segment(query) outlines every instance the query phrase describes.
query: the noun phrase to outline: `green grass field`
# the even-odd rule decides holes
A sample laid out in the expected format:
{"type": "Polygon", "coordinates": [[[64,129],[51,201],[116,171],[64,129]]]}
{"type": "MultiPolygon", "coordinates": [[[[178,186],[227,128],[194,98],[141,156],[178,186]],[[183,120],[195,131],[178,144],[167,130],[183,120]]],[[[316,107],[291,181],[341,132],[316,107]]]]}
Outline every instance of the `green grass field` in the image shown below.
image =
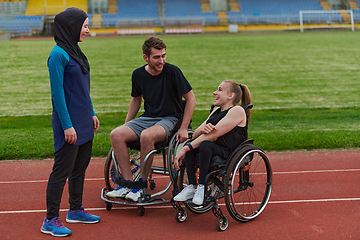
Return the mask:
{"type": "MultiPolygon", "coordinates": [[[[349,148],[360,147],[360,45],[360,32],[309,32],[304,34],[293,33],[261,34],[167,36],[161,37],[167,45],[167,61],[180,67],[194,89],[197,103],[193,118],[193,127],[197,127],[206,117],[213,98],[212,93],[223,80],[232,79],[247,85],[252,93],[254,107],[248,136],[255,139],[257,145],[267,151],[305,150],[318,149],[349,148]]],[[[0,159],[46,158],[52,157],[53,149],[50,117],[51,111],[50,89],[46,63],[48,55],[55,43],[51,40],[15,40],[0,42],[0,87],[1,91],[0,100],[0,159]]],[[[91,94],[95,110],[99,117],[101,126],[94,139],[93,156],[105,156],[110,146],[109,134],[112,129],[124,122],[130,99],[132,70],[146,63],[142,59],[141,46],[146,36],[138,37],[100,38],[87,38],[80,45],[89,60],[91,67],[91,94]]]]}

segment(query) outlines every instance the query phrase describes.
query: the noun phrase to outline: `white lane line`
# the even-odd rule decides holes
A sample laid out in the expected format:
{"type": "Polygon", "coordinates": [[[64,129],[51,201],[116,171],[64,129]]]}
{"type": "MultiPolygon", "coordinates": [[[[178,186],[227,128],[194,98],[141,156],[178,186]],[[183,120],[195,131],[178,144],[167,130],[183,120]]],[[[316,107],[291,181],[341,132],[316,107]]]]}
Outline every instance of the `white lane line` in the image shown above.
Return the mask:
{"type": "MultiPolygon", "coordinates": [[[[12,184],[33,183],[46,183],[49,181],[47,180],[25,180],[21,181],[0,181],[0,184],[12,184]]],[[[104,178],[87,178],[89,179],[85,179],[85,181],[93,181],[104,180],[104,178]]]]}
{"type": "Polygon", "coordinates": [[[331,202],[348,201],[360,201],[360,198],[334,198],[332,199],[319,199],[301,200],[293,200],[275,201],[269,201],[268,203],[274,204],[289,203],[305,203],[322,202],[331,202]]]}
{"type": "MultiPolygon", "coordinates": [[[[12,184],[29,183],[46,183],[49,181],[47,180],[22,180],[18,181],[0,181],[0,184],[12,184]]],[[[104,178],[86,178],[85,181],[104,181],[104,178]]],[[[168,180],[169,176],[154,176],[153,179],[167,178],[168,180]]]]}
{"type": "MultiPolygon", "coordinates": [[[[290,174],[295,174],[314,173],[324,173],[343,172],[355,172],[360,171],[360,169],[337,169],[335,170],[320,170],[302,171],[298,171],[278,172],[273,172],[273,175],[290,174]]],[[[22,181],[0,181],[0,184],[14,184],[33,183],[45,183],[49,180],[24,180],[22,181]]],[[[88,178],[84,180],[87,181],[102,181],[105,179],[103,178],[88,178]]],[[[167,178],[168,179],[170,177],[166,176],[154,176],[153,179],[167,178]]]]}
{"type": "Polygon", "coordinates": [[[360,169],[338,169],[334,170],[319,170],[303,171],[297,171],[281,172],[273,172],[273,174],[294,174],[311,173],[320,173],[337,172],[351,172],[360,171],[360,169]]]}
{"type": "MultiPolygon", "coordinates": [[[[319,199],[297,200],[293,200],[273,201],[269,201],[268,204],[281,204],[300,203],[307,203],[324,202],[322,203],[331,202],[352,201],[360,201],[360,198],[335,198],[331,199],[319,199]]],[[[0,214],[11,214],[30,213],[46,213],[46,210],[14,210],[12,211],[0,211],[0,214]]],[[[174,207],[167,205],[157,206],[151,205],[153,206],[144,206],[145,208],[154,209],[163,209],[172,208],[174,207]]],[[[129,206],[125,207],[114,207],[111,209],[117,210],[121,210],[136,209],[139,207],[135,206],[129,206]]],[[[86,208],[87,211],[106,211],[106,208],[86,208]]],[[[61,212],[65,212],[69,210],[67,209],[60,209],[61,212]]],[[[225,206],[225,203],[221,203],[220,206],[225,206]]],[[[246,203],[249,204],[260,204],[259,203],[252,203],[246,203]]]]}

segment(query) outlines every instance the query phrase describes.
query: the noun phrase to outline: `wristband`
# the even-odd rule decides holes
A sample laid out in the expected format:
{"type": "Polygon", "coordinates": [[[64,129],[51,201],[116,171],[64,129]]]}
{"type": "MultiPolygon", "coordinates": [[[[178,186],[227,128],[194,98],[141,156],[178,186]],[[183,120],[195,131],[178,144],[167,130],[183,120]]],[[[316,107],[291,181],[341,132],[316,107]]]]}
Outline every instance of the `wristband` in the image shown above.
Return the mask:
{"type": "Polygon", "coordinates": [[[194,150],[190,142],[187,142],[185,145],[189,147],[190,150],[194,150]]]}

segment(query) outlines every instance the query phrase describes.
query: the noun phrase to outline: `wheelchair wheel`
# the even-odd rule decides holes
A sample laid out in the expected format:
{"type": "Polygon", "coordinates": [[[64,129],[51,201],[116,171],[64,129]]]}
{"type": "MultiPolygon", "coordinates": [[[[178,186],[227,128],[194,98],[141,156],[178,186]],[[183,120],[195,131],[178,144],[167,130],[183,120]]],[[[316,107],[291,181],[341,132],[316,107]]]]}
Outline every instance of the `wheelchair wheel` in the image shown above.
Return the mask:
{"type": "Polygon", "coordinates": [[[153,179],[149,179],[149,186],[151,190],[154,190],[156,188],[156,184],[154,180],[153,179]]]}
{"type": "Polygon", "coordinates": [[[181,208],[183,209],[178,209],[175,214],[175,219],[180,223],[184,222],[187,218],[187,213],[186,209],[185,209],[181,208]]]}
{"type": "Polygon", "coordinates": [[[249,221],[257,217],[265,208],[269,200],[272,187],[272,169],[268,158],[264,152],[259,148],[255,146],[247,146],[237,153],[234,156],[230,161],[230,166],[228,169],[225,184],[225,201],[228,211],[235,220],[243,222],[249,221]]]}
{"type": "Polygon", "coordinates": [[[144,216],[145,212],[145,208],[143,206],[139,206],[138,209],[139,216],[144,216]]]}
{"type": "MultiPolygon", "coordinates": [[[[173,184],[177,182],[177,177],[178,172],[176,168],[174,166],[174,159],[176,155],[184,145],[187,142],[182,143],[181,144],[179,140],[176,140],[176,135],[175,133],[169,142],[169,144],[167,156],[168,168],[170,177],[173,184]]],[[[188,129],[188,133],[189,139],[191,139],[194,132],[192,129],[188,129]]]]}
{"type": "Polygon", "coordinates": [[[110,211],[112,208],[112,203],[106,202],[106,210],[110,211]]]}
{"type": "MultiPolygon", "coordinates": [[[[117,160],[113,157],[113,153],[112,148],[111,148],[106,159],[105,164],[104,171],[105,185],[108,191],[111,191],[117,188],[118,186],[116,182],[116,179],[122,176],[118,164],[117,160]]],[[[133,176],[135,180],[139,177],[140,173],[139,162],[138,164],[139,159],[134,159],[129,161],[133,162],[131,167],[133,176]]]]}
{"type": "MultiPolygon", "coordinates": [[[[194,213],[201,214],[207,212],[213,208],[214,203],[212,200],[211,202],[207,202],[203,205],[197,205],[193,203],[189,202],[184,202],[185,207],[194,213]]],[[[189,184],[185,168],[181,168],[178,181],[179,183],[178,187],[180,191],[189,184]]],[[[208,185],[206,197],[216,197],[216,195],[220,193],[220,191],[216,185],[212,183],[208,185]]]]}
{"type": "Polygon", "coordinates": [[[225,231],[227,229],[229,222],[228,217],[224,215],[223,217],[218,217],[217,227],[219,231],[225,231]]]}
{"type": "Polygon", "coordinates": [[[118,164],[113,162],[116,160],[113,160],[112,155],[112,148],[111,148],[106,159],[105,164],[104,171],[105,185],[108,191],[111,191],[117,188],[117,185],[115,181],[117,171],[116,170],[115,164],[118,164]]]}

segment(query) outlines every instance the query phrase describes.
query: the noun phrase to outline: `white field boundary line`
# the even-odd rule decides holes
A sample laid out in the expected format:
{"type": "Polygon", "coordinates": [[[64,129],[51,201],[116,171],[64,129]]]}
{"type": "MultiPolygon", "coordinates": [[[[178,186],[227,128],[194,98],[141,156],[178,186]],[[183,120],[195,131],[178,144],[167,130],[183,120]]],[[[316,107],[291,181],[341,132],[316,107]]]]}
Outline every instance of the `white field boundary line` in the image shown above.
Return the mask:
{"type": "MultiPolygon", "coordinates": [[[[298,200],[293,200],[273,201],[269,201],[268,204],[282,204],[301,203],[319,203],[317,202],[323,203],[332,202],[353,201],[360,201],[360,198],[336,198],[332,199],[320,199],[298,200]]],[[[12,211],[0,211],[0,214],[13,214],[32,213],[46,213],[46,210],[14,210],[12,211]]],[[[127,207],[115,207],[111,208],[114,210],[123,210],[136,209],[139,207],[135,206],[131,206],[127,207]]],[[[153,209],[163,209],[174,208],[171,206],[145,206],[146,208],[153,209]]],[[[86,208],[87,211],[107,211],[106,208],[86,208]]],[[[60,209],[61,212],[66,212],[69,210],[67,209],[60,209]]],[[[249,204],[259,204],[259,202],[254,202],[252,203],[246,203],[249,204]]],[[[220,206],[225,206],[225,203],[220,203],[222,204],[217,204],[220,206]]]]}
{"type": "MultiPolygon", "coordinates": [[[[298,174],[315,173],[323,173],[342,172],[355,172],[360,171],[360,169],[338,169],[336,170],[320,170],[302,171],[298,171],[278,172],[273,172],[273,175],[294,174],[298,174]]],[[[14,184],[33,183],[47,183],[48,180],[25,180],[23,181],[0,181],[0,184],[14,184]]],[[[103,178],[88,178],[84,180],[87,181],[102,181],[105,179],[103,178]]],[[[167,176],[154,176],[153,179],[170,178],[167,176]]]]}
{"type": "MultiPolygon", "coordinates": [[[[360,105],[358,104],[352,104],[350,105],[330,105],[310,106],[303,106],[283,107],[257,107],[256,110],[262,110],[281,109],[306,109],[331,108],[347,108],[360,107],[360,105]]],[[[48,116],[52,114],[53,113],[40,113],[36,114],[0,114],[0,117],[15,117],[34,116],[48,116]]],[[[127,112],[127,110],[124,110],[120,111],[98,111],[95,113],[122,113],[127,112]]],[[[208,110],[211,108],[199,108],[194,110],[196,110],[202,111],[204,110],[208,110]]],[[[143,113],[145,111],[139,111],[139,113],[143,113]]]]}

